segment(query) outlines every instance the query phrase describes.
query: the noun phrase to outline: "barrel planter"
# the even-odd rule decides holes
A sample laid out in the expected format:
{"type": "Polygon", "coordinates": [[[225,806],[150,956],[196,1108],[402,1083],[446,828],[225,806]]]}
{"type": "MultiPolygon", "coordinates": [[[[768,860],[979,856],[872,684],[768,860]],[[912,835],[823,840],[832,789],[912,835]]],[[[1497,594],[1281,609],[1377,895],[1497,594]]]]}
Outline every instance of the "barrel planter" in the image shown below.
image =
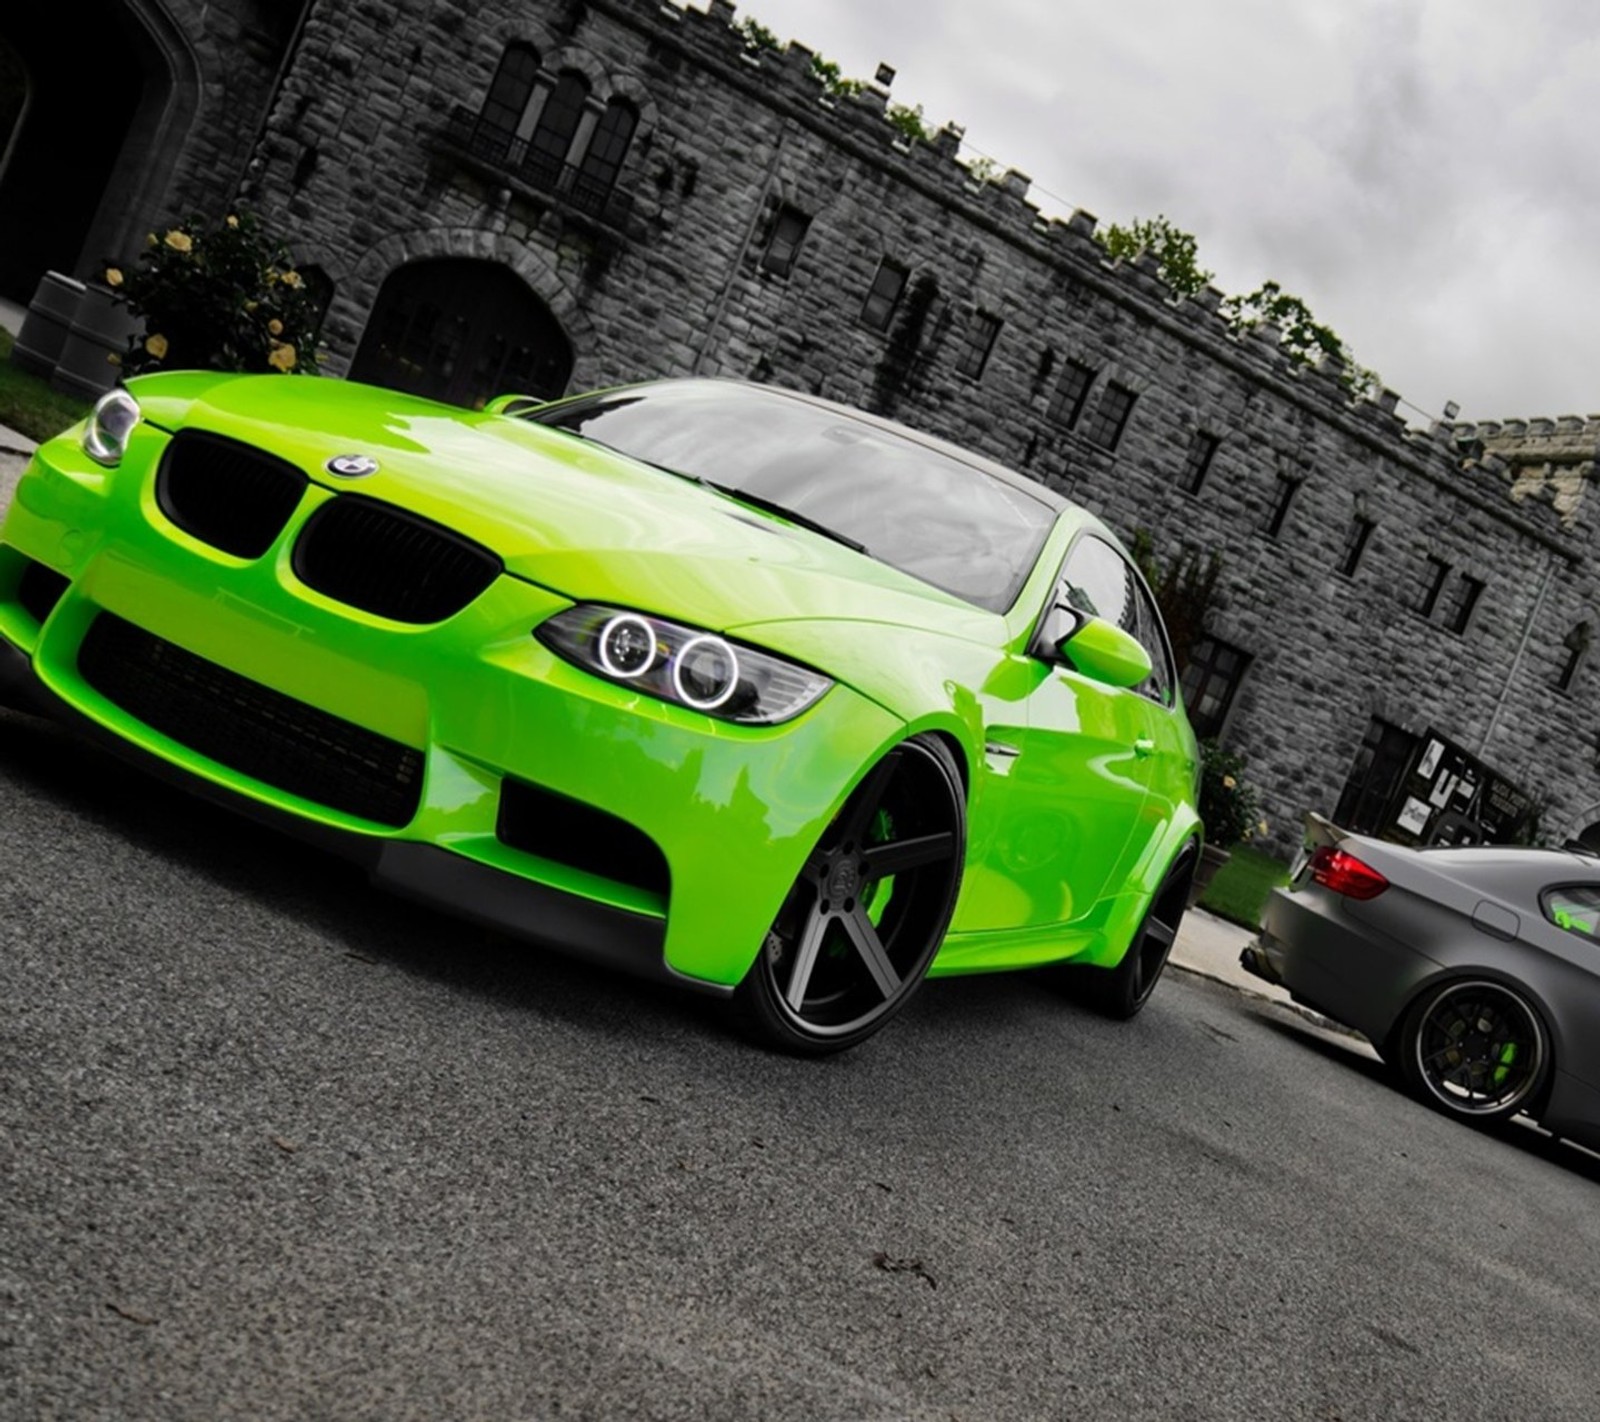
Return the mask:
{"type": "Polygon", "coordinates": [[[116,384],[121,372],[120,358],[128,349],[130,338],[141,329],[141,321],[115,300],[109,288],[89,284],[83,293],[51,382],[57,390],[82,398],[94,399],[116,384]]]}
{"type": "Polygon", "coordinates": [[[48,379],[55,370],[85,290],[84,283],[62,273],[52,271],[46,273],[39,282],[13,346],[11,361],[34,374],[48,379]]]}
{"type": "Polygon", "coordinates": [[[1191,885],[1188,900],[1188,907],[1194,907],[1209,887],[1219,869],[1231,858],[1230,851],[1205,844],[1202,848],[1201,853],[1191,885]]]}

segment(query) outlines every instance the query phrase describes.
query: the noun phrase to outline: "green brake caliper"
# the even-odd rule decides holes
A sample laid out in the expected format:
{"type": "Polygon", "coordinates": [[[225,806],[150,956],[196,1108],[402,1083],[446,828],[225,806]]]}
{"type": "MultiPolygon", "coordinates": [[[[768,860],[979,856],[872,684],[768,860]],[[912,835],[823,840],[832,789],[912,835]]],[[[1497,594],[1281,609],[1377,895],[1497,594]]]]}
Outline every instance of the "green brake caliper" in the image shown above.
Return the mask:
{"type": "Polygon", "coordinates": [[[1493,1070],[1492,1077],[1495,1086],[1501,1086],[1508,1076],[1517,1056],[1517,1045],[1513,1042],[1506,1042],[1501,1049],[1498,1058],[1500,1064],[1493,1070]]]}
{"type": "MultiPolygon", "coordinates": [[[[892,875],[874,883],[869,890],[867,905],[868,918],[876,926],[881,922],[882,916],[892,896],[894,880],[892,875]]],[[[872,844],[885,844],[894,838],[894,823],[887,809],[879,806],[868,830],[868,839],[872,844]]]]}

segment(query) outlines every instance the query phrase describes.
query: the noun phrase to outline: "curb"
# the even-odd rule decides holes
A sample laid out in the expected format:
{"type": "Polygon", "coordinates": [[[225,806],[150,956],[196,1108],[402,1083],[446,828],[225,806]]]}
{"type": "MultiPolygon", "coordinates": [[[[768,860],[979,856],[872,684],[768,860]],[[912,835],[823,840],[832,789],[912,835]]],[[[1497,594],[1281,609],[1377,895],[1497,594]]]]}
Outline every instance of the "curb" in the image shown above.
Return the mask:
{"type": "Polygon", "coordinates": [[[1365,1043],[1366,1038],[1348,1026],[1326,1017],[1312,1009],[1291,1000],[1275,998],[1203,969],[1190,966],[1175,960],[1168,960],[1170,968],[1230,989],[1244,997],[1250,998],[1264,1005],[1282,1008],[1320,1029],[1365,1043]]]}

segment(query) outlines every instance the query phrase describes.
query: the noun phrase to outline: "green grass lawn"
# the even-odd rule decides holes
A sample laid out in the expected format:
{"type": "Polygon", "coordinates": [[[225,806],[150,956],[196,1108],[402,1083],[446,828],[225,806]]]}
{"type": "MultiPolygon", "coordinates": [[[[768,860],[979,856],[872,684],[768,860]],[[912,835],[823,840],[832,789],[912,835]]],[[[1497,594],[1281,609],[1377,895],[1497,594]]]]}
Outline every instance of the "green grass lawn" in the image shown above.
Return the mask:
{"type": "Polygon", "coordinates": [[[1270,890],[1288,883],[1288,864],[1272,856],[1241,845],[1232,850],[1228,861],[1220,869],[1199,902],[1199,906],[1216,915],[1249,928],[1259,927],[1261,913],[1270,890]]]}
{"type": "Polygon", "coordinates": [[[0,423],[36,441],[41,441],[56,434],[88,413],[92,403],[56,392],[47,381],[25,371],[10,360],[14,338],[9,331],[0,328],[0,423]]]}

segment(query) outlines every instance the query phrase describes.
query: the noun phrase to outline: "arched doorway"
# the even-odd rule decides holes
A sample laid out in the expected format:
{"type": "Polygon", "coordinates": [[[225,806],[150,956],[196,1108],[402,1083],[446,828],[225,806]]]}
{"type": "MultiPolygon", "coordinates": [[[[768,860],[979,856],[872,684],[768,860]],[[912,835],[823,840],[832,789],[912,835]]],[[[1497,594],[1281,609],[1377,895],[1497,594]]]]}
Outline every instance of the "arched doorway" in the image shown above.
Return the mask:
{"type": "MultiPolygon", "coordinates": [[[[145,92],[145,53],[120,6],[109,0],[88,0],[67,18],[57,7],[9,6],[0,21],[0,263],[0,295],[26,304],[45,269],[76,270],[90,236],[93,222],[145,92]]],[[[97,261],[110,253],[93,252],[83,259],[97,261]]]]}
{"type": "Polygon", "coordinates": [[[416,261],[396,269],[383,284],[350,372],[350,378],[474,408],[498,394],[516,392],[552,399],[564,392],[574,363],[571,344],[551,311],[512,270],[497,263],[480,259],[439,258],[416,261]]]}

